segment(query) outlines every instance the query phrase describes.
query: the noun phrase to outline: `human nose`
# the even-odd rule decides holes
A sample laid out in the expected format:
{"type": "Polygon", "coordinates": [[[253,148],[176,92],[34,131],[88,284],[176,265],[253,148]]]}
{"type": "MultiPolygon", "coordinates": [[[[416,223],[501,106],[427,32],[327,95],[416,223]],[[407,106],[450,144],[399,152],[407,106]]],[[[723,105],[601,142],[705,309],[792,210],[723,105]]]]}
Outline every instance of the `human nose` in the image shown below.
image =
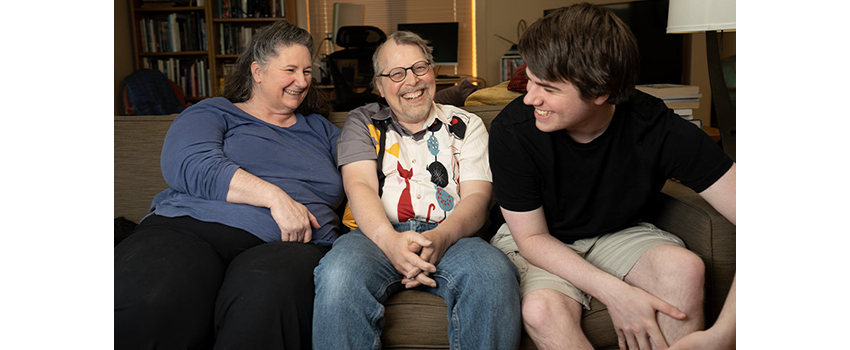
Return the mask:
{"type": "Polygon", "coordinates": [[[306,72],[302,72],[301,73],[296,75],[296,79],[295,80],[296,84],[300,87],[308,87],[311,81],[311,79],[306,72]]]}
{"type": "Polygon", "coordinates": [[[420,77],[413,73],[413,67],[408,67],[410,68],[405,68],[405,76],[402,82],[409,85],[414,85],[418,83],[420,79],[420,77]]]}
{"type": "Polygon", "coordinates": [[[527,93],[523,99],[523,103],[527,105],[534,106],[539,105],[540,100],[537,89],[531,82],[528,82],[526,87],[527,93]]]}

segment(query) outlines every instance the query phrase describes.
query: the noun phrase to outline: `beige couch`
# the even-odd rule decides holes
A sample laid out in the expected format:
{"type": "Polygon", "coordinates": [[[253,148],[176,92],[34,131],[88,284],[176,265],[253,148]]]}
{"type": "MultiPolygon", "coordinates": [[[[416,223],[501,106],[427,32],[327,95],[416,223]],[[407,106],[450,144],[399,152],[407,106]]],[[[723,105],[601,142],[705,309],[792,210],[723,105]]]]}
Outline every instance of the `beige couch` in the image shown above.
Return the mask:
{"type": "MultiPolygon", "coordinates": [[[[678,183],[669,180],[655,203],[656,214],[649,221],[681,237],[690,249],[702,257],[706,266],[706,322],[709,327],[717,317],[730,287],[735,271],[735,227],[720,215],[697,194],[678,183]]],[[[147,214],[152,198],[167,186],[160,172],[159,161],[162,142],[174,116],[115,116],[114,121],[114,215],[137,222],[147,214]]],[[[404,291],[389,299],[386,304],[385,323],[382,339],[385,349],[448,349],[446,306],[441,298],[424,292],[404,291]]],[[[593,298],[591,310],[584,313],[582,325],[592,344],[597,348],[617,348],[617,338],[605,306],[593,298]]],[[[465,108],[481,117],[489,129],[490,122],[503,106],[474,106],[465,108]]],[[[333,113],[329,118],[338,126],[342,126],[347,113],[333,113]]],[[[535,349],[533,342],[524,333],[521,349],[535,349]]]]}

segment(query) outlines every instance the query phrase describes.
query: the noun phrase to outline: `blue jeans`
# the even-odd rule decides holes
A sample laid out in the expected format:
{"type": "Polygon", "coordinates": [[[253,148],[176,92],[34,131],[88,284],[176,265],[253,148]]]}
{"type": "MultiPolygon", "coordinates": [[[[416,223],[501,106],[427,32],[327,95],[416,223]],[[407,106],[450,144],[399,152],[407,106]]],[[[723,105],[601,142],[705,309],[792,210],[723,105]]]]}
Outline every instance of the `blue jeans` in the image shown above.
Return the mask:
{"type": "MultiPolygon", "coordinates": [[[[448,308],[449,342],[452,349],[515,349],[519,347],[521,327],[519,276],[514,264],[499,250],[478,237],[461,238],[449,248],[436,266],[438,270],[430,275],[437,282],[437,287],[420,286],[415,289],[443,297],[448,308]]],[[[400,282],[403,278],[381,250],[358,229],[350,232],[336,240],[330,252],[323,257],[315,271],[316,296],[314,302],[313,349],[381,349],[380,335],[383,325],[384,303],[391,295],[405,289],[400,282]]],[[[398,232],[415,231],[421,233],[434,228],[436,224],[410,220],[393,226],[398,232]]]]}

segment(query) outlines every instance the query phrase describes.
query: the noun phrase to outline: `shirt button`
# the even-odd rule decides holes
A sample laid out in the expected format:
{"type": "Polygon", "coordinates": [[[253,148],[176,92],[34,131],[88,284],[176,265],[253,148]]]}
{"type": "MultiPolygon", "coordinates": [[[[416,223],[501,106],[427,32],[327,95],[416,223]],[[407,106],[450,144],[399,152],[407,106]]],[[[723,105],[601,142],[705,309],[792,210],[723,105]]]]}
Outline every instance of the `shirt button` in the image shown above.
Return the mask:
{"type": "Polygon", "coordinates": [[[419,194],[417,194],[416,198],[419,199],[421,199],[421,195],[419,194]]]}
{"type": "Polygon", "coordinates": [[[416,163],[416,159],[414,159],[413,158],[412,163],[416,163]]]}

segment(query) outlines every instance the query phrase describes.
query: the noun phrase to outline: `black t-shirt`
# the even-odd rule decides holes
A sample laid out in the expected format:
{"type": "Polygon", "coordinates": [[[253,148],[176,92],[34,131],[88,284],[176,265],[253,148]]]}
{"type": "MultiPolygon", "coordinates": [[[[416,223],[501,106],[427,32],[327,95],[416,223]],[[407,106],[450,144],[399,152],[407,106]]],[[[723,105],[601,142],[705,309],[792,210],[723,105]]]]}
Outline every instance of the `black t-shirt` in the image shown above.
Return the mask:
{"type": "Polygon", "coordinates": [[[616,106],[612,121],[604,133],[586,145],[577,143],[564,130],[548,133],[536,129],[533,108],[522,103],[524,95],[517,98],[505,107],[491,124],[489,148],[495,195],[500,206],[511,211],[524,212],[543,207],[549,231],[553,236],[566,243],[622,229],[638,221],[645,207],[661,189],[668,178],[676,178],[696,192],[702,192],[720,178],[734,163],[710,137],[693,124],[676,115],[659,99],[638,91],[629,101],[616,106]]]}

